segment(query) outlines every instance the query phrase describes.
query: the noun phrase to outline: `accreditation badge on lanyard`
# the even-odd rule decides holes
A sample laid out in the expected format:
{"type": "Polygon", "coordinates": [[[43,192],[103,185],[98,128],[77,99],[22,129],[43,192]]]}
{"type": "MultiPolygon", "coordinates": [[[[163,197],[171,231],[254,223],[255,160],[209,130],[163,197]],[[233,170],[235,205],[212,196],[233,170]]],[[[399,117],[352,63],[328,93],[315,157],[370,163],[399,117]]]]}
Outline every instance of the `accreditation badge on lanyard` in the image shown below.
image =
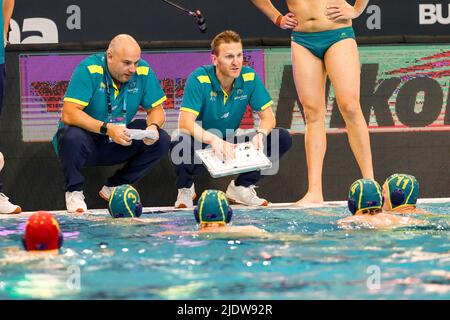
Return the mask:
{"type": "MultiPolygon", "coordinates": [[[[111,92],[110,88],[111,88],[110,84],[108,80],[105,75],[106,92],[108,111],[108,122],[117,125],[121,126],[126,127],[127,102],[127,90],[124,90],[123,102],[122,107],[122,115],[118,117],[117,116],[113,116],[113,109],[111,97],[112,92],[111,92]]],[[[110,142],[112,142],[112,140],[110,137],[110,142]]],[[[116,105],[114,109],[118,107],[116,105]]]]}

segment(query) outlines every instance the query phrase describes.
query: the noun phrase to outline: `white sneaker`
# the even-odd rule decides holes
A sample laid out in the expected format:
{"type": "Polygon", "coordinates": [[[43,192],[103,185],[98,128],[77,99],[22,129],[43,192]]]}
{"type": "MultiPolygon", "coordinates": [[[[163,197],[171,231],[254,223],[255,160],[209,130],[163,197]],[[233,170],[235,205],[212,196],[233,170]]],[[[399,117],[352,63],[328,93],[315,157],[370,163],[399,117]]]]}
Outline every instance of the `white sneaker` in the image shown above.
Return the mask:
{"type": "Polygon", "coordinates": [[[70,213],[78,213],[87,212],[87,206],[84,200],[85,198],[83,192],[84,191],[76,191],[72,192],[66,192],[65,194],[67,211],[70,213]]]}
{"type": "Polygon", "coordinates": [[[109,199],[112,193],[112,192],[115,187],[109,187],[104,185],[100,191],[99,192],[99,196],[106,201],[110,202],[109,201],[109,199]]]}
{"type": "Polygon", "coordinates": [[[2,193],[0,193],[0,214],[17,214],[21,212],[21,208],[18,206],[11,203],[6,195],[2,193]]]}
{"type": "Polygon", "coordinates": [[[193,207],[193,200],[194,200],[196,196],[194,184],[189,188],[184,188],[178,189],[178,194],[177,199],[175,203],[175,208],[189,208],[193,207]]]}
{"type": "Polygon", "coordinates": [[[243,187],[245,186],[236,186],[234,180],[232,180],[227,189],[226,194],[227,197],[231,203],[238,203],[243,204],[249,206],[268,206],[268,200],[264,199],[258,197],[255,190],[255,186],[243,187]]]}

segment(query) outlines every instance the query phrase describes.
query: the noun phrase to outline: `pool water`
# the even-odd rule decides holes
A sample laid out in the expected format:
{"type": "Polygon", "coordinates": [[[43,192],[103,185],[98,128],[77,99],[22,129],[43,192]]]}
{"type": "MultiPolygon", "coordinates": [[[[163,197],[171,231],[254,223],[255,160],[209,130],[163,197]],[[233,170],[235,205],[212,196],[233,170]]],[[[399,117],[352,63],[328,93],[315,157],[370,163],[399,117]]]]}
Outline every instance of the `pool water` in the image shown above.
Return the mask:
{"type": "Polygon", "coordinates": [[[23,251],[19,246],[28,215],[0,218],[0,299],[253,299],[450,299],[450,203],[425,203],[419,208],[439,214],[435,216],[417,217],[430,221],[428,226],[403,228],[387,231],[360,229],[340,229],[335,222],[348,215],[344,206],[331,206],[314,209],[282,209],[234,210],[233,225],[254,225],[271,233],[270,237],[237,238],[230,236],[209,236],[192,234],[197,227],[191,210],[143,215],[145,222],[140,222],[110,218],[106,213],[80,216],[56,215],[65,237],[64,245],[59,255],[30,254],[23,251]]]}

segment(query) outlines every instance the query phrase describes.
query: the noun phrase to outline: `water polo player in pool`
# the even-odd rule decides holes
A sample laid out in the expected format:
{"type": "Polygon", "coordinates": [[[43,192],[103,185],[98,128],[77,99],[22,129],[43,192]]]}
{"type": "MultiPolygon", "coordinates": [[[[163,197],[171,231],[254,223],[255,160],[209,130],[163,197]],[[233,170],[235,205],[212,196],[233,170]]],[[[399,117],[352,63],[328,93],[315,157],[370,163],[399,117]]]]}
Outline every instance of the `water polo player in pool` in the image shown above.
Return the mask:
{"type": "Polygon", "coordinates": [[[385,228],[392,228],[408,226],[415,226],[426,225],[428,222],[408,217],[391,214],[384,212],[382,208],[383,202],[382,190],[379,184],[374,179],[359,179],[352,184],[349,190],[348,199],[348,207],[353,216],[342,219],[338,221],[338,225],[342,227],[347,227],[353,225],[357,225],[361,227],[366,227],[374,229],[385,228]]]}

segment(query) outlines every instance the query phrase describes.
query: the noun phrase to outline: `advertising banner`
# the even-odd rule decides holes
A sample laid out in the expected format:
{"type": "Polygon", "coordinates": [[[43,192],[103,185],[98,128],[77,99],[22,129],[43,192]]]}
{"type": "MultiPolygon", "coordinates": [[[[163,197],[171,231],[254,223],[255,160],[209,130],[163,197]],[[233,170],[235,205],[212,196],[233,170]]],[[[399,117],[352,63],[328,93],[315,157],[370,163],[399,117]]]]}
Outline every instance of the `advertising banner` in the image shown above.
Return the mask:
{"type": "MultiPolygon", "coordinates": [[[[265,17],[250,1],[234,0],[221,1],[217,0],[179,0],[174,2],[191,10],[200,9],[206,20],[207,33],[201,33],[194,18],[160,0],[128,1],[125,6],[123,0],[98,0],[94,1],[82,0],[42,0],[38,1],[17,1],[11,24],[10,42],[14,44],[47,43],[61,43],[95,41],[109,41],[115,35],[121,33],[131,34],[139,41],[210,40],[218,33],[227,29],[232,29],[240,33],[243,38],[289,38],[289,31],[280,29],[265,17]]],[[[371,0],[363,14],[353,21],[357,36],[386,36],[397,35],[448,36],[448,28],[450,24],[450,1],[412,0],[371,0]]],[[[272,1],[281,13],[288,13],[286,1],[272,1]]],[[[354,0],[349,0],[349,4],[354,4],[354,0]]]]}
{"type": "MultiPolygon", "coordinates": [[[[450,131],[450,97],[449,93],[450,77],[450,45],[431,46],[425,45],[418,46],[359,46],[361,65],[361,107],[371,132],[446,131],[450,131]]],[[[266,85],[275,102],[274,106],[277,116],[277,123],[291,129],[291,133],[304,133],[305,125],[303,110],[296,93],[292,74],[291,53],[289,48],[265,49],[266,77],[266,85]]],[[[346,131],[344,122],[338,108],[332,87],[327,80],[326,128],[328,133],[342,133],[346,131]]],[[[345,64],[340,67],[345,68],[345,64]]]]}

